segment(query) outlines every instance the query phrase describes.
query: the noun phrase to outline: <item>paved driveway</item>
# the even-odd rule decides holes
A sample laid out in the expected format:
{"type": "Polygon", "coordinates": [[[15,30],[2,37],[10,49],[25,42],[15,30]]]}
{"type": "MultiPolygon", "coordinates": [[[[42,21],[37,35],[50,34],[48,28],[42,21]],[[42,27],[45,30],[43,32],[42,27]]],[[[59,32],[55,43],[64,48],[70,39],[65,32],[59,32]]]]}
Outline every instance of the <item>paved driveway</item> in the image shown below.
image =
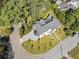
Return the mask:
{"type": "MultiPolygon", "coordinates": [[[[25,51],[21,45],[20,40],[19,41],[20,37],[18,30],[18,28],[17,26],[14,30],[14,31],[10,36],[12,46],[14,53],[15,51],[14,59],[61,59],[61,53],[60,48],[60,44],[57,45],[48,52],[44,54],[42,54],[38,56],[29,54],[29,53],[25,51]]],[[[72,37],[68,38],[65,38],[67,39],[63,40],[61,44],[62,44],[63,52],[64,55],[67,55],[67,52],[71,50],[76,46],[79,41],[79,38],[77,33],[76,35],[71,38],[72,37]]]]}
{"type": "Polygon", "coordinates": [[[34,35],[33,30],[31,32],[21,38],[20,41],[21,43],[30,39],[34,41],[38,39],[38,37],[34,35]]]}
{"type": "Polygon", "coordinates": [[[25,51],[21,45],[19,38],[20,40],[19,30],[18,32],[19,28],[18,26],[15,26],[14,32],[10,35],[11,42],[13,51],[14,51],[14,59],[37,59],[39,57],[35,57],[29,54],[25,51]]]}

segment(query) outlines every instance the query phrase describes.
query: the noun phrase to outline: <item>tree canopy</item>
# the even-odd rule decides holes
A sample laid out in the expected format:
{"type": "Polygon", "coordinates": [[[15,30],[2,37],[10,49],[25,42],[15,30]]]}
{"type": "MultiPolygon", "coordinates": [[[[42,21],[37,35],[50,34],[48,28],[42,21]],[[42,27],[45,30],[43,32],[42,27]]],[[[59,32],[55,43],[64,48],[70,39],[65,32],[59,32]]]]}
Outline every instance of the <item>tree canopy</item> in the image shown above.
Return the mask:
{"type": "Polygon", "coordinates": [[[79,9],[74,9],[76,10],[70,9],[69,10],[63,11],[58,10],[58,12],[56,12],[56,14],[57,18],[61,21],[63,25],[65,25],[66,28],[68,28],[66,32],[70,32],[68,33],[73,32],[79,32],[79,9]]]}
{"type": "Polygon", "coordinates": [[[0,12],[0,26],[5,27],[10,27],[14,24],[16,24],[20,22],[22,22],[23,25],[22,26],[24,27],[24,31],[27,32],[25,30],[29,30],[27,29],[32,28],[32,26],[39,18],[40,20],[42,10],[45,10],[51,6],[51,3],[47,0],[4,0],[4,1],[3,5],[5,5],[1,7],[0,12]]]}

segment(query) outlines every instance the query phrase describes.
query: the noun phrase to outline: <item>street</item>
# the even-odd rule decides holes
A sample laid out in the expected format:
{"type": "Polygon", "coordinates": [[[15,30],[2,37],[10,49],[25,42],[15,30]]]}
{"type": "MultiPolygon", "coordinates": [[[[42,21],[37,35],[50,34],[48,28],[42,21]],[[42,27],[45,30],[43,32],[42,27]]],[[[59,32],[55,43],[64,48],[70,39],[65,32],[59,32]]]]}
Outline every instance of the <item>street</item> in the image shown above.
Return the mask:
{"type": "MultiPolygon", "coordinates": [[[[60,44],[56,45],[56,46],[46,53],[38,55],[33,55],[24,50],[22,46],[21,47],[20,38],[19,32],[17,27],[16,29],[15,27],[14,31],[10,36],[12,47],[15,54],[14,57],[14,59],[61,59],[61,55],[60,44]]],[[[65,39],[61,42],[62,46],[63,55],[66,56],[67,56],[67,53],[73,49],[77,44],[78,42],[79,44],[79,39],[78,34],[74,35],[73,37],[69,37],[65,39]]]]}

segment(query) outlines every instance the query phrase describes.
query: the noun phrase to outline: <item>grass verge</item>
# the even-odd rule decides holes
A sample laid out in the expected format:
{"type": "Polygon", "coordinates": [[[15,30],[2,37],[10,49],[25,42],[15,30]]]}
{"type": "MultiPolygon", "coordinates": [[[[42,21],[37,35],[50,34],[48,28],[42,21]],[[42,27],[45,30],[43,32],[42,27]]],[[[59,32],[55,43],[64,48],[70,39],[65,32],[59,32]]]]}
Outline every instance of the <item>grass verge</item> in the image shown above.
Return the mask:
{"type": "Polygon", "coordinates": [[[73,58],[74,59],[79,59],[79,45],[77,45],[70,53],[70,54],[73,58]]]}

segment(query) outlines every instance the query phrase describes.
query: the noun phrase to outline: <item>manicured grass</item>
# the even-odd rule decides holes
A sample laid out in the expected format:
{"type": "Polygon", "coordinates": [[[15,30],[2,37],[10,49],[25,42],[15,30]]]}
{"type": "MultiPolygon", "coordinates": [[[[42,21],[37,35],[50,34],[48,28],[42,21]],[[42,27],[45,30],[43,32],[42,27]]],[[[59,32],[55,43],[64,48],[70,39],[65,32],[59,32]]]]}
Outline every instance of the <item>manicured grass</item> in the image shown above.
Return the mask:
{"type": "Polygon", "coordinates": [[[75,47],[70,53],[71,56],[75,59],[79,59],[79,45],[75,47]]]}
{"type": "Polygon", "coordinates": [[[56,31],[56,33],[61,40],[65,39],[66,38],[66,34],[64,30],[63,31],[64,27],[62,24],[61,28],[58,29],[58,31],[56,31]]]}
{"type": "MultiPolygon", "coordinates": [[[[23,46],[29,52],[34,54],[40,54],[40,53],[44,53],[50,50],[52,48],[59,43],[59,40],[54,36],[54,34],[52,34],[53,37],[50,37],[50,36],[44,36],[43,38],[37,40],[36,41],[28,40],[28,41],[23,42],[23,44],[22,44],[23,46]],[[54,37],[54,38],[53,37],[54,37]]],[[[63,30],[64,27],[62,25],[60,29],[57,29],[58,31],[56,31],[56,33],[58,36],[62,40],[66,38],[66,35],[65,32],[63,30]]]]}
{"type": "Polygon", "coordinates": [[[29,52],[34,54],[38,54],[47,52],[48,51],[56,45],[59,41],[57,39],[51,38],[48,36],[44,36],[43,38],[39,39],[36,41],[32,41],[30,40],[26,41],[22,44],[25,49],[29,52]]]}

